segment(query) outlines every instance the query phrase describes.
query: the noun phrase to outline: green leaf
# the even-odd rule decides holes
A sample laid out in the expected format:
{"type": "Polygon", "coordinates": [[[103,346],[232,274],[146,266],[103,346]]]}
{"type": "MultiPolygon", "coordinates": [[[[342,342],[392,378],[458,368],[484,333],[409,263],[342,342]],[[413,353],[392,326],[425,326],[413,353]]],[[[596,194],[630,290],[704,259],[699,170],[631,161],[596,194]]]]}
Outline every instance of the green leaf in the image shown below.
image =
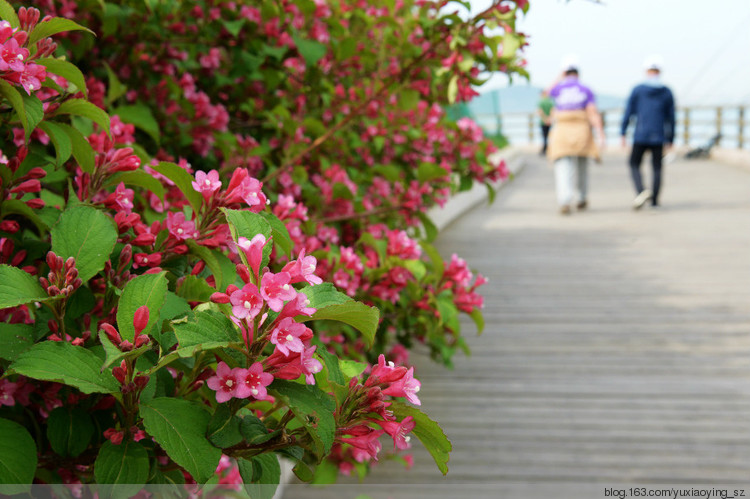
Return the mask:
{"type": "Polygon", "coordinates": [[[394,415],[399,421],[411,415],[415,422],[415,426],[412,432],[422,443],[426,449],[432,456],[441,472],[445,475],[448,471],[448,463],[452,449],[452,445],[439,425],[417,408],[398,402],[393,402],[389,409],[393,411],[394,415]]]}
{"type": "Polygon", "coordinates": [[[52,251],[65,260],[70,257],[74,257],[79,276],[84,283],[102,270],[112,251],[117,240],[118,232],[112,219],[100,211],[90,206],[78,205],[65,210],[61,215],[57,224],[51,229],[52,251]]]}
{"type": "Polygon", "coordinates": [[[243,441],[243,436],[240,431],[241,418],[234,415],[226,404],[222,404],[217,406],[215,411],[210,420],[207,432],[207,436],[211,443],[220,448],[226,448],[238,444],[243,441]]]}
{"type": "Polygon", "coordinates": [[[445,264],[443,259],[439,252],[432,245],[425,242],[421,242],[420,245],[425,254],[429,257],[432,264],[431,276],[435,278],[435,280],[439,282],[442,278],[444,273],[445,268],[445,264]]]}
{"type": "Polygon", "coordinates": [[[485,324],[482,312],[479,308],[475,308],[469,315],[474,321],[476,325],[479,335],[484,331],[485,324]]]}
{"type": "Polygon", "coordinates": [[[203,201],[202,195],[193,188],[192,183],[194,179],[186,170],[174,163],[166,162],[161,162],[157,165],[151,167],[166,177],[173,182],[185,196],[195,213],[199,211],[203,201]]]}
{"type": "Polygon", "coordinates": [[[411,89],[406,89],[401,91],[399,98],[399,107],[403,110],[408,111],[416,108],[420,100],[421,96],[419,91],[411,89]]]}
{"type": "Polygon", "coordinates": [[[29,491],[37,466],[37,452],[36,445],[26,428],[15,422],[0,418],[0,484],[3,494],[17,494],[29,491]]]}
{"type": "Polygon", "coordinates": [[[41,286],[36,278],[19,268],[3,264],[0,267],[0,309],[12,307],[36,301],[41,301],[49,298],[46,292],[41,286]]]}
{"type": "Polygon", "coordinates": [[[224,347],[232,343],[241,342],[242,339],[235,325],[223,314],[211,311],[200,311],[195,314],[195,320],[173,323],[174,332],[177,338],[180,350],[189,349],[185,352],[224,347]]]}
{"type": "Polygon", "coordinates": [[[25,131],[27,138],[33,129],[34,128],[29,129],[23,98],[17,89],[5,80],[0,78],[0,94],[8,100],[15,111],[20,122],[25,131]]]}
{"type": "Polygon", "coordinates": [[[449,82],[447,92],[447,99],[449,104],[454,104],[456,101],[458,93],[458,75],[453,75],[449,82]]]}
{"type": "Polygon", "coordinates": [[[363,373],[367,369],[367,365],[361,362],[356,361],[352,360],[345,360],[341,359],[339,362],[342,373],[349,378],[358,376],[363,373]]]}
{"type": "Polygon", "coordinates": [[[26,139],[28,140],[30,134],[39,124],[43,120],[44,116],[43,103],[34,95],[28,95],[22,92],[21,96],[23,100],[27,125],[26,130],[26,139]]]}
{"type": "Polygon", "coordinates": [[[123,339],[133,342],[135,337],[135,328],[133,324],[134,316],[137,309],[146,304],[149,310],[149,321],[143,332],[148,334],[150,330],[159,318],[160,310],[164,303],[168,289],[168,282],[165,276],[166,272],[161,272],[157,274],[143,274],[133,279],[127,283],[120,298],[117,313],[117,321],[118,329],[123,339]]]}
{"type": "Polygon", "coordinates": [[[444,291],[436,297],[436,303],[438,312],[443,324],[451,329],[456,333],[460,331],[460,325],[458,313],[458,310],[453,300],[452,294],[448,291],[444,291]]]}
{"type": "Polygon", "coordinates": [[[285,255],[290,255],[293,248],[293,243],[286,227],[283,222],[270,212],[260,212],[259,215],[263,217],[269,224],[271,228],[271,235],[275,244],[280,251],[278,253],[285,255]]]}
{"type": "Polygon", "coordinates": [[[204,483],[212,477],[221,457],[221,450],[213,446],[205,437],[211,415],[200,404],[181,399],[171,398],[156,398],[147,403],[141,403],[140,412],[146,430],[177,464],[186,469],[198,483],[204,483]]]}
{"type": "Polygon", "coordinates": [[[15,213],[23,216],[30,220],[37,228],[40,234],[46,235],[49,230],[48,224],[40,217],[39,210],[32,209],[23,201],[16,199],[11,199],[3,202],[2,205],[2,210],[5,215],[15,213]]]}
{"type": "Polygon", "coordinates": [[[110,125],[110,119],[107,113],[95,105],[83,99],[69,99],[62,103],[55,113],[57,115],[65,114],[84,117],[89,119],[98,124],[111,138],[110,125]]]}
{"type": "Polygon", "coordinates": [[[69,138],[72,146],[72,154],[75,159],[83,171],[92,174],[95,166],[95,153],[91,145],[80,131],[69,125],[62,123],[56,123],[56,125],[66,132],[69,138]]]}
{"type": "Polygon", "coordinates": [[[332,320],[345,323],[357,329],[363,334],[368,346],[372,346],[378,328],[379,320],[379,310],[375,307],[371,307],[356,301],[351,300],[344,303],[329,305],[323,308],[319,308],[310,318],[304,318],[304,321],[315,320],[332,320]]]}
{"type": "Polygon", "coordinates": [[[54,381],[75,387],[84,393],[112,393],[119,392],[120,386],[109,371],[101,372],[102,360],[90,350],[64,342],[44,341],[35,345],[19,355],[15,362],[10,366],[10,370],[22,375],[42,381],[54,381]]]}
{"type": "Polygon", "coordinates": [[[72,153],[72,143],[70,138],[66,131],[55,122],[43,121],[39,126],[50,138],[54,145],[56,153],[56,166],[60,166],[69,159],[72,153]]]}
{"type": "Polygon", "coordinates": [[[418,211],[417,215],[422,223],[422,226],[425,234],[425,238],[427,242],[432,243],[436,239],[439,232],[437,228],[430,218],[424,213],[418,211]]]}
{"type": "Polygon", "coordinates": [[[320,349],[317,353],[323,359],[325,367],[327,371],[327,375],[326,377],[328,381],[336,383],[340,385],[345,385],[347,382],[340,366],[340,362],[338,357],[330,353],[324,349],[320,349]]]}
{"type": "Polygon", "coordinates": [[[32,326],[24,324],[11,324],[3,322],[0,325],[0,358],[11,361],[15,360],[20,354],[31,347],[34,342],[34,330],[32,326]]]}
{"type": "Polygon", "coordinates": [[[299,53],[304,59],[308,67],[309,66],[314,66],[327,52],[327,46],[317,41],[304,39],[295,34],[292,36],[299,53]]]}
{"type": "Polygon", "coordinates": [[[95,431],[95,426],[87,410],[76,407],[58,407],[51,412],[47,421],[47,436],[53,450],[62,457],[76,457],[86,450],[95,431]]]}
{"type": "Polygon", "coordinates": [[[18,17],[14,8],[5,0],[0,0],[0,19],[6,20],[10,23],[12,28],[16,28],[20,27],[20,21],[18,17]]]}
{"type": "Polygon", "coordinates": [[[278,459],[274,454],[262,454],[249,459],[240,459],[237,461],[240,474],[244,483],[245,490],[251,499],[273,499],[281,477],[281,471],[278,459]]]}
{"type": "Polygon", "coordinates": [[[229,282],[224,282],[223,271],[217,257],[207,248],[196,243],[194,240],[191,239],[186,241],[188,247],[191,253],[198,257],[201,260],[205,262],[214,277],[216,285],[216,289],[225,289],[229,282]]]}
{"type": "Polygon", "coordinates": [[[191,275],[187,275],[179,285],[176,291],[176,294],[188,301],[204,302],[208,302],[211,295],[217,290],[208,284],[206,280],[197,276],[191,275]]]}
{"type": "Polygon", "coordinates": [[[257,417],[249,411],[245,411],[248,412],[241,417],[240,431],[243,438],[251,445],[258,445],[267,441],[281,433],[279,430],[270,432],[263,422],[257,417]]]}
{"type": "MultiPolygon", "coordinates": [[[[239,237],[244,237],[250,240],[258,234],[262,234],[268,240],[272,235],[273,231],[270,222],[260,214],[254,213],[248,210],[238,210],[222,209],[225,215],[231,231],[233,239],[237,241],[239,237]]],[[[268,243],[264,248],[260,268],[265,267],[268,263],[272,246],[268,243]]],[[[244,253],[240,252],[241,257],[246,264],[244,253]]]]}
{"type": "Polygon", "coordinates": [[[35,63],[46,67],[48,72],[62,77],[73,85],[84,94],[84,97],[88,97],[87,91],[87,87],[85,82],[85,78],[81,71],[74,65],[67,61],[61,59],[47,58],[35,60],[35,63]]]}
{"type": "Polygon", "coordinates": [[[432,163],[422,162],[419,166],[417,170],[417,177],[419,181],[423,183],[430,182],[437,179],[443,178],[447,175],[447,171],[443,168],[436,164],[432,163]]]}
{"type": "Polygon", "coordinates": [[[112,70],[109,65],[105,64],[106,72],[107,70],[108,79],[107,104],[111,105],[113,103],[120,97],[126,93],[127,89],[120,81],[112,70]]]}
{"type": "Polygon", "coordinates": [[[224,21],[223,24],[224,28],[234,37],[236,38],[245,22],[245,18],[243,18],[232,21],[224,21]]]}
{"type": "Polygon", "coordinates": [[[161,182],[144,170],[138,170],[125,172],[115,176],[111,177],[111,182],[106,183],[106,186],[116,185],[122,182],[127,185],[142,187],[148,191],[154,193],[163,201],[165,197],[165,190],[161,182]]]}
{"type": "Polygon", "coordinates": [[[38,23],[29,35],[28,46],[33,46],[39,41],[58,33],[77,30],[86,31],[94,35],[94,32],[69,19],[61,18],[52,18],[52,19],[38,23]]]}
{"type": "Polygon", "coordinates": [[[160,130],[159,125],[154,116],[150,108],[142,104],[121,106],[111,111],[111,115],[117,115],[125,123],[132,124],[146,133],[152,138],[158,146],[160,143],[160,130]]]}
{"type": "Polygon", "coordinates": [[[324,282],[314,286],[306,286],[300,290],[307,296],[310,302],[309,306],[317,309],[321,309],[333,305],[341,304],[353,301],[353,299],[347,295],[337,290],[333,284],[328,282],[324,282]]]}
{"type": "Polygon", "coordinates": [[[109,441],[105,442],[100,449],[94,465],[94,476],[98,484],[117,484],[118,488],[102,487],[104,491],[111,492],[104,497],[109,497],[112,491],[116,491],[115,497],[130,497],[138,492],[149,479],[150,467],[148,452],[143,445],[130,439],[124,439],[121,444],[116,445],[109,441]]]}
{"type": "Polygon", "coordinates": [[[333,414],[335,404],[332,398],[314,385],[302,385],[294,382],[276,379],[268,388],[274,395],[281,398],[289,407],[296,417],[300,421],[312,438],[318,455],[321,458],[329,452],[333,443],[336,429],[333,414]]]}

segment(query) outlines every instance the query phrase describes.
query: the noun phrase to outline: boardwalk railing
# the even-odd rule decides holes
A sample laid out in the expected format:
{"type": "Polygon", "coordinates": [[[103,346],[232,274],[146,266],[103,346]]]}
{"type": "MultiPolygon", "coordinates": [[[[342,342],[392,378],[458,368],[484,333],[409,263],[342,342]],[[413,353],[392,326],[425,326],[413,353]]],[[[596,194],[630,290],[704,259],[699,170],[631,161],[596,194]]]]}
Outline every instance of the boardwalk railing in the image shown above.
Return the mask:
{"type": "MultiPolygon", "coordinates": [[[[695,106],[678,108],[675,143],[679,145],[695,146],[704,144],[717,135],[721,135],[720,145],[724,147],[744,149],[750,146],[747,127],[748,123],[747,106],[733,106],[695,106]]],[[[513,144],[534,143],[541,143],[541,130],[538,116],[534,113],[502,113],[501,115],[489,114],[478,114],[475,118],[487,133],[494,134],[499,130],[513,144]]],[[[620,126],[624,110],[621,108],[601,110],[608,141],[613,142],[620,138],[620,126]]],[[[629,133],[634,131],[631,125],[629,133]]]]}

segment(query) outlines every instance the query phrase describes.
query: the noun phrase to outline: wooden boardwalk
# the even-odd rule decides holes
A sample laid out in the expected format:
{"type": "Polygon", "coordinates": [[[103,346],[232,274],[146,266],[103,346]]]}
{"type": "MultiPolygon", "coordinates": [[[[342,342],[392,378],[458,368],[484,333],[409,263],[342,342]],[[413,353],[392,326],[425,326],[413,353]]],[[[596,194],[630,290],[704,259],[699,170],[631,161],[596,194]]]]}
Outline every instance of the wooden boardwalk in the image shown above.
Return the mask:
{"type": "Polygon", "coordinates": [[[406,472],[397,462],[382,462],[363,484],[314,489],[294,485],[287,487],[284,498],[354,498],[361,494],[374,498],[602,498],[609,487],[740,488],[750,497],[750,170],[707,161],[678,161],[666,166],[661,209],[630,210],[633,194],[624,157],[613,156],[591,169],[590,210],[565,217],[556,212],[552,171],[542,159],[528,155],[525,169],[502,190],[492,207],[480,207],[459,219],[441,234],[438,247],[446,257],[455,251],[491,280],[484,288],[486,331],[478,338],[470,321],[463,325],[474,355],[456,358],[456,368],[450,372],[422,357],[415,358],[424,410],[440,423],[453,443],[449,474],[444,479],[418,441],[414,443],[415,468],[406,472]]]}

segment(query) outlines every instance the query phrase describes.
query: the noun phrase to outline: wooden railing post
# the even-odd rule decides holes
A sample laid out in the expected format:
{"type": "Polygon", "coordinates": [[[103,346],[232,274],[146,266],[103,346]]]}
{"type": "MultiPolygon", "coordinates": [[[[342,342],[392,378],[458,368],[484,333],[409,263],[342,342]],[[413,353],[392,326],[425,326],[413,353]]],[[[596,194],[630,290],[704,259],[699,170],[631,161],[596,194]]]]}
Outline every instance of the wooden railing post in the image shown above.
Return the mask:
{"type": "Polygon", "coordinates": [[[683,125],[684,129],[683,132],[683,139],[684,145],[689,146],[690,142],[690,108],[685,107],[684,110],[683,125]]]}
{"type": "Polygon", "coordinates": [[[738,148],[743,150],[744,146],[744,107],[739,107],[738,120],[738,148]]]}
{"type": "Polygon", "coordinates": [[[721,140],[722,128],[722,108],[717,106],[716,111],[716,134],[718,138],[716,144],[716,146],[718,146],[721,140]]]}
{"type": "Polygon", "coordinates": [[[529,132],[528,130],[529,138],[529,143],[533,145],[534,141],[535,116],[532,112],[530,115],[529,113],[529,132]]]}

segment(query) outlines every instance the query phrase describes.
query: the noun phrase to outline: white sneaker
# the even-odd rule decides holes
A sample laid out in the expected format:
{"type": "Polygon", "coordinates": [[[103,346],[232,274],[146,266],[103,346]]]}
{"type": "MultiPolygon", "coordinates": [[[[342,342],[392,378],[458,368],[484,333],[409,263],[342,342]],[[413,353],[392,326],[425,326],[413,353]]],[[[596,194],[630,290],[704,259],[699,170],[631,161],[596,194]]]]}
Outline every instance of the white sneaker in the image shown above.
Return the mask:
{"type": "Polygon", "coordinates": [[[637,195],[633,202],[633,209],[638,210],[642,208],[652,197],[652,193],[649,189],[645,189],[637,195]]]}

